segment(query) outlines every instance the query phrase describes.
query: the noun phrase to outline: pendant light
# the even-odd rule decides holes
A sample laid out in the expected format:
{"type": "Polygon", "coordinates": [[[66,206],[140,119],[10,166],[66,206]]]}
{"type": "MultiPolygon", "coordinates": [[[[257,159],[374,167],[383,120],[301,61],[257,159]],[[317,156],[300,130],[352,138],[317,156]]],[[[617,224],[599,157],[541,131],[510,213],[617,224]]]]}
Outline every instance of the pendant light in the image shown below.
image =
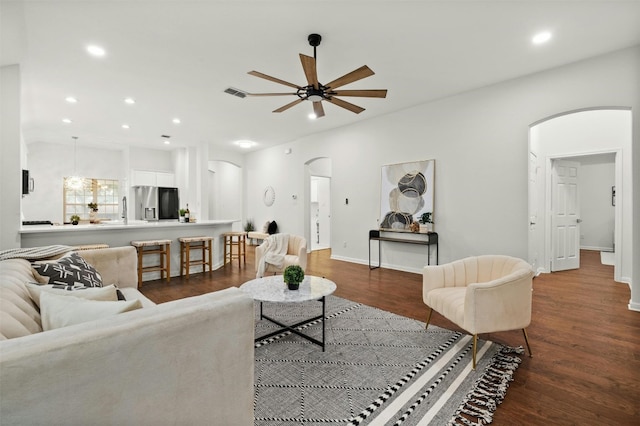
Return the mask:
{"type": "Polygon", "coordinates": [[[76,191],[82,189],[84,185],[84,178],[80,177],[77,172],[77,142],[78,136],[72,136],[72,139],[74,139],[74,174],[70,177],[65,178],[65,185],[66,189],[76,191]]]}

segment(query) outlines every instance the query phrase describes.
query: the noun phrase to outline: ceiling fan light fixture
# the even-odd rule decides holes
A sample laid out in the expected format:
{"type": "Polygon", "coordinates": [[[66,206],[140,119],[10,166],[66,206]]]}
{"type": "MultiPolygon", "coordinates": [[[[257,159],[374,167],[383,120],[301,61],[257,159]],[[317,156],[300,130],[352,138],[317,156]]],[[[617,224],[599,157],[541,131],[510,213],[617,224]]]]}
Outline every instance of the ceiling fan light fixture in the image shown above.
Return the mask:
{"type": "Polygon", "coordinates": [[[387,89],[371,90],[335,90],[338,88],[370,76],[374,75],[373,71],[365,65],[334,80],[324,85],[319,82],[317,71],[316,47],[320,44],[322,37],[316,33],[308,35],[308,42],[313,48],[313,57],[301,53],[299,55],[303,70],[307,81],[307,85],[298,85],[255,71],[250,71],[248,74],[296,89],[296,93],[251,93],[251,96],[279,96],[294,95],[299,98],[272,111],[276,113],[280,113],[304,101],[311,101],[313,105],[313,114],[308,117],[318,118],[326,116],[322,105],[324,101],[358,114],[366,109],[339,99],[340,96],[380,98],[386,98],[387,89]]]}

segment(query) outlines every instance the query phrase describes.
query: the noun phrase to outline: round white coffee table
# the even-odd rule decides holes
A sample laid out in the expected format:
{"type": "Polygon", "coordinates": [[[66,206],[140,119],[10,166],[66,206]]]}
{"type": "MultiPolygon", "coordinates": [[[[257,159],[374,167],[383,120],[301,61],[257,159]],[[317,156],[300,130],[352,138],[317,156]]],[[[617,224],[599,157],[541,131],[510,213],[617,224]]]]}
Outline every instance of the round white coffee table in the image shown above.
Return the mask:
{"type": "Polygon", "coordinates": [[[260,318],[269,320],[282,328],[267,335],[258,337],[255,341],[262,341],[285,331],[289,331],[310,341],[321,346],[323,351],[325,350],[325,297],[333,293],[337,287],[335,283],[327,279],[319,277],[306,275],[298,290],[289,290],[281,275],[273,275],[248,281],[240,286],[242,290],[255,300],[260,302],[260,318]],[[322,302],[322,314],[302,321],[292,325],[286,325],[275,319],[263,314],[263,302],[297,303],[315,300],[322,302]],[[322,319],[322,341],[318,340],[301,332],[298,328],[319,319],[322,319]]]}

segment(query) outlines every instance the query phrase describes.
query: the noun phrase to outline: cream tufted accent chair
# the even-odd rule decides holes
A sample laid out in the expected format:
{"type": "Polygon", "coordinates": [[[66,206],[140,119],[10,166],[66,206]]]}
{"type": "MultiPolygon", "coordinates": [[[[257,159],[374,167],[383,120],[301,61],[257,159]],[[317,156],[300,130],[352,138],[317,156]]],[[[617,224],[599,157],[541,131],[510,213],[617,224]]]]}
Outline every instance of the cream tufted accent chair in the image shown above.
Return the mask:
{"type": "Polygon", "coordinates": [[[532,357],[526,329],[531,320],[532,290],[532,279],[534,274],[530,265],[522,259],[499,255],[484,255],[458,260],[444,265],[426,266],[423,270],[423,301],[430,308],[426,324],[428,328],[433,309],[469,333],[473,335],[473,369],[476,365],[477,334],[522,329],[529,354],[532,357]]]}
{"type": "MultiPolygon", "coordinates": [[[[279,268],[271,264],[267,264],[264,275],[271,274],[283,273],[285,268],[290,265],[299,265],[304,270],[306,270],[307,260],[307,244],[306,239],[301,236],[293,235],[289,235],[287,252],[285,255],[283,267],[279,268]]],[[[258,273],[260,259],[264,256],[264,243],[256,247],[255,254],[255,269],[258,273]]]]}

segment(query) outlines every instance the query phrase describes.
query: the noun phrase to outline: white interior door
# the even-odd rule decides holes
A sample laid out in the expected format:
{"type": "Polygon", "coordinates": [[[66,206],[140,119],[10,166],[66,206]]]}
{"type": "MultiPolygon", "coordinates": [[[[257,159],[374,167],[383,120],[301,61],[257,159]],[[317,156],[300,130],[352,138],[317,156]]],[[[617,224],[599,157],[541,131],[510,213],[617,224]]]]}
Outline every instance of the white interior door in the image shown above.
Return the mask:
{"type": "Polygon", "coordinates": [[[562,160],[553,160],[552,165],[552,254],[551,271],[559,271],[580,268],[580,220],[578,182],[579,166],[578,162],[562,160]]]}

